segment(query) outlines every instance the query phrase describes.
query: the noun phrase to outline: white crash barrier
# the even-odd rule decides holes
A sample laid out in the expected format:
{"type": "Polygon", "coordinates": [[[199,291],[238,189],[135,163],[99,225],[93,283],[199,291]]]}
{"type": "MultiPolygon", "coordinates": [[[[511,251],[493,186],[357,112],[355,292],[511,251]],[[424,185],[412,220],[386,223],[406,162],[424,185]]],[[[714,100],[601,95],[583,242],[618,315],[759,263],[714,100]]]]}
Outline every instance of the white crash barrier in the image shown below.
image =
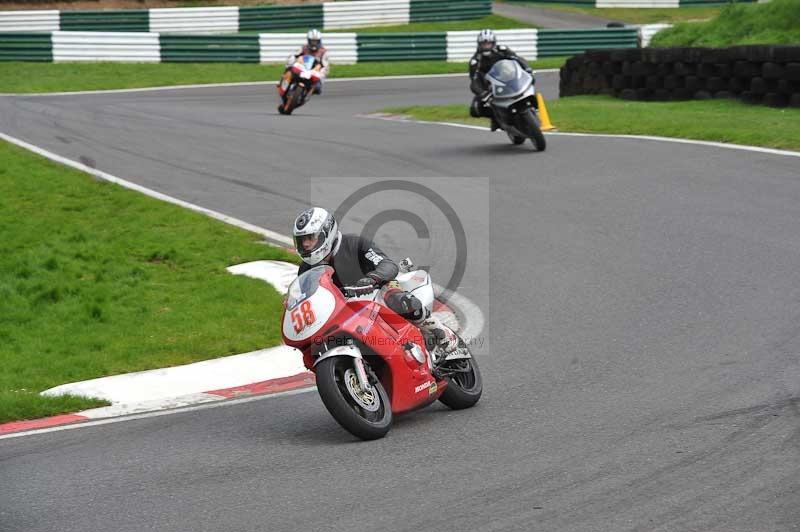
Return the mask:
{"type": "MultiPolygon", "coordinates": [[[[529,61],[534,61],[537,57],[537,29],[520,29],[518,30],[501,30],[495,31],[498,43],[509,47],[515,52],[529,61]]],[[[447,35],[447,60],[453,62],[461,62],[469,60],[476,50],[478,31],[449,31],[447,35]]]]}
{"type": "Polygon", "coordinates": [[[159,35],[155,33],[109,32],[71,32],[57,31],[52,33],[53,61],[105,61],[128,62],[145,62],[156,63],[160,62],[160,52],[159,35]]]}
{"type": "Polygon", "coordinates": [[[210,8],[165,8],[149,9],[150,31],[168,33],[235,33],[239,31],[239,7],[212,7],[210,8]]]}
{"type": "MultiPolygon", "coordinates": [[[[306,34],[292,33],[268,33],[259,35],[260,57],[260,63],[283,63],[291,53],[297,52],[306,42],[306,34]]],[[[322,38],[323,45],[328,49],[330,61],[336,64],[355,64],[358,58],[357,38],[355,33],[323,33],[322,38]]]]}
{"type": "Polygon", "coordinates": [[[399,25],[408,24],[410,20],[410,0],[363,0],[356,2],[327,2],[323,4],[324,26],[327,29],[382,25],[399,25]]]}
{"type": "Polygon", "coordinates": [[[60,15],[58,10],[47,10],[45,11],[0,11],[0,32],[57,31],[60,27],[60,15]]]}

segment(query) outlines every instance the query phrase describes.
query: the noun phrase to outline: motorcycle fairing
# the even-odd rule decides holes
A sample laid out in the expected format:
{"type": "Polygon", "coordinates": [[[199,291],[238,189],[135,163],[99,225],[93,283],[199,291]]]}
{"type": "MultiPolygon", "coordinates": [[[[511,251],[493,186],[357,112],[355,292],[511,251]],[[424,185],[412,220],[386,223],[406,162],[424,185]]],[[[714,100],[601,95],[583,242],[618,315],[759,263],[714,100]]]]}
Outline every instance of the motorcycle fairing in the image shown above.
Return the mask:
{"type": "Polygon", "coordinates": [[[511,104],[502,101],[523,96],[528,96],[527,92],[530,91],[534,95],[533,82],[533,77],[524,70],[517,61],[505,59],[497,62],[488,72],[485,79],[489,81],[496,105],[507,106],[511,104]]]}
{"type": "Polygon", "coordinates": [[[334,290],[339,291],[332,280],[333,269],[327,266],[310,269],[292,283],[283,324],[284,341],[288,345],[302,350],[305,367],[311,370],[320,354],[330,351],[343,338],[353,339],[355,347],[365,355],[374,352],[385,362],[382,369],[385,373],[381,380],[390,399],[392,411],[398,413],[419,408],[437,400],[447,385],[446,381],[438,381],[435,393],[430,393],[428,388],[412,394],[393,392],[397,390],[415,390],[419,385],[434,379],[431,373],[430,360],[422,333],[413,325],[387,307],[372,301],[359,300],[349,301],[334,295],[334,290]],[[298,311],[305,302],[310,302],[311,310],[315,315],[314,333],[307,333],[305,329],[295,334],[289,307],[290,301],[294,305],[293,310],[298,311]],[[425,362],[420,364],[408,355],[404,346],[410,343],[417,345],[425,353],[425,362]],[[332,310],[327,307],[327,296],[315,299],[321,294],[326,294],[333,298],[334,306],[332,310]],[[401,371],[392,371],[391,367],[404,367],[409,369],[401,371]],[[335,322],[321,333],[321,329],[330,322],[335,322]],[[314,272],[302,281],[299,278],[314,272]],[[328,315],[324,322],[319,316],[328,315]]]}

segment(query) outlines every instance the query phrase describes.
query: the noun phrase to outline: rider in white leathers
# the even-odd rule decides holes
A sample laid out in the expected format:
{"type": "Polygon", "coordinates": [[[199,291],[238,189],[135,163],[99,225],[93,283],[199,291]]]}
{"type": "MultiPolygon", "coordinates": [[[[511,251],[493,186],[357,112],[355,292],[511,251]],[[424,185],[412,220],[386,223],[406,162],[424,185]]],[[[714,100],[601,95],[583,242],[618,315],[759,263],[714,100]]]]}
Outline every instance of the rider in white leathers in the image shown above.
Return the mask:
{"type": "Polygon", "coordinates": [[[327,49],[322,45],[321,34],[318,29],[310,29],[307,34],[307,43],[296,52],[290,55],[287,59],[287,69],[291,67],[297,60],[305,55],[310,55],[316,58],[320,65],[320,81],[316,83],[313,89],[313,94],[321,94],[323,81],[328,75],[330,71],[330,64],[328,56],[327,49]]]}

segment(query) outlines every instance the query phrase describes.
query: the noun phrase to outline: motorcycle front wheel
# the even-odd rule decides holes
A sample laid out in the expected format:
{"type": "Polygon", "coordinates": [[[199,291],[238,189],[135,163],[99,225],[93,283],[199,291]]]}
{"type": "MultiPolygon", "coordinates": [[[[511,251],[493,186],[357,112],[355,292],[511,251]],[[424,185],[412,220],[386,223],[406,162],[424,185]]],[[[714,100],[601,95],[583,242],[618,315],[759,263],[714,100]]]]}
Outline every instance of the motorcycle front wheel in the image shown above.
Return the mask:
{"type": "Polygon", "coordinates": [[[525,128],[521,129],[530,136],[532,142],[538,151],[545,151],[546,147],[546,140],[540,128],[539,122],[533,110],[527,112],[521,113],[520,120],[525,128]]]}
{"type": "Polygon", "coordinates": [[[302,89],[297,85],[292,85],[287,91],[284,96],[284,100],[279,109],[280,114],[289,115],[301,104],[303,95],[302,89]]]}
{"type": "MultiPolygon", "coordinates": [[[[440,397],[439,401],[454,410],[464,409],[474,406],[479,400],[482,394],[482,378],[475,357],[465,359],[457,359],[449,362],[445,361],[441,367],[441,371],[446,372],[448,384],[445,390],[440,397]]],[[[459,336],[459,349],[470,349],[459,336]]]]}
{"type": "Polygon", "coordinates": [[[524,143],[526,139],[525,137],[521,136],[514,135],[510,133],[506,133],[511,141],[514,145],[520,145],[524,143]]]}
{"type": "Polygon", "coordinates": [[[388,396],[380,382],[371,383],[372,387],[369,391],[361,388],[355,372],[354,359],[346,356],[335,356],[321,361],[315,369],[317,389],[323,403],[329,412],[340,425],[352,434],[364,440],[372,440],[384,437],[391,428],[392,418],[391,406],[388,396]]]}

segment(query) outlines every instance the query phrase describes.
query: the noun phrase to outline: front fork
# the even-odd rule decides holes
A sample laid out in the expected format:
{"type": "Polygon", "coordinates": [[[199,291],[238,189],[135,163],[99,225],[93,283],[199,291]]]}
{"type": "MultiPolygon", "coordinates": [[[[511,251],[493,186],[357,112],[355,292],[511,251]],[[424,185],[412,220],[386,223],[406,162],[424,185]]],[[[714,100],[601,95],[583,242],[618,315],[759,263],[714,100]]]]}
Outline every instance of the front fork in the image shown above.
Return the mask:
{"type": "Polygon", "coordinates": [[[363,358],[354,358],[354,364],[356,376],[362,389],[369,392],[372,388],[372,386],[369,382],[364,364],[363,358]]]}
{"type": "Polygon", "coordinates": [[[356,376],[362,389],[368,391],[372,389],[367,373],[362,355],[360,349],[354,345],[349,344],[342,346],[335,347],[321,354],[314,362],[314,366],[324,359],[336,356],[345,356],[352,357],[356,376]]]}

